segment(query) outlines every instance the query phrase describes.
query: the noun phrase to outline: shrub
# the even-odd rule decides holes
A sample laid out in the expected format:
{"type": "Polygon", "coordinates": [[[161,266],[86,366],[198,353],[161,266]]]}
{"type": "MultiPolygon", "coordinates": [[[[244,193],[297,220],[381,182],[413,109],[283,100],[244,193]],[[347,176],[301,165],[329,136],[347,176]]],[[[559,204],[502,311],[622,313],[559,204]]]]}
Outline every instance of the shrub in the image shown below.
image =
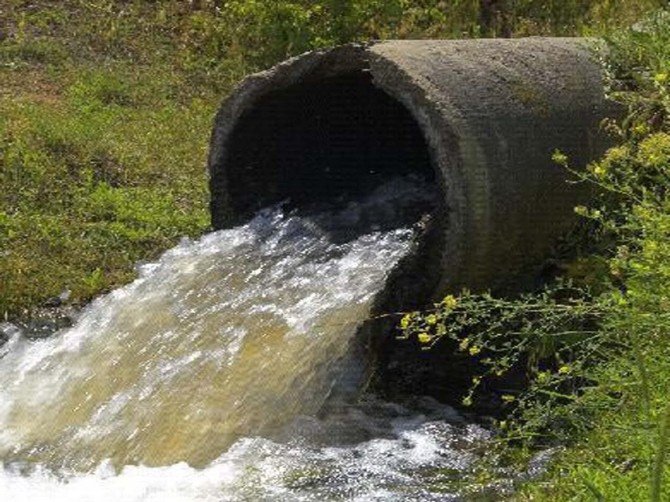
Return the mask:
{"type": "MultiPolygon", "coordinates": [[[[448,297],[431,312],[407,314],[400,322],[405,337],[416,337],[426,348],[450,337],[479,361],[483,372],[474,376],[472,389],[464,396],[464,404],[471,404],[478,388],[490,379],[523,364],[528,386],[522,393],[501,396],[510,411],[507,418],[498,423],[501,436],[507,444],[522,444],[525,449],[558,444],[571,446],[555,464],[549,485],[529,484],[524,491],[532,500],[594,497],[605,500],[638,500],[643,492],[656,502],[669,497],[667,451],[670,444],[670,406],[667,401],[670,389],[670,142],[670,111],[668,68],[670,64],[670,12],[660,11],[627,32],[619,32],[608,38],[607,66],[612,97],[629,106],[626,119],[607,124],[620,142],[584,172],[574,172],[582,182],[594,185],[597,195],[591,207],[579,207],[575,210],[590,222],[589,242],[577,246],[584,254],[578,260],[608,264],[606,268],[588,267],[597,273],[588,286],[561,279],[547,286],[544,291],[514,299],[496,299],[489,295],[448,297]]],[[[569,159],[557,151],[553,158],[568,168],[569,159]]],[[[568,263],[563,267],[568,272],[574,268],[568,263]]]]}

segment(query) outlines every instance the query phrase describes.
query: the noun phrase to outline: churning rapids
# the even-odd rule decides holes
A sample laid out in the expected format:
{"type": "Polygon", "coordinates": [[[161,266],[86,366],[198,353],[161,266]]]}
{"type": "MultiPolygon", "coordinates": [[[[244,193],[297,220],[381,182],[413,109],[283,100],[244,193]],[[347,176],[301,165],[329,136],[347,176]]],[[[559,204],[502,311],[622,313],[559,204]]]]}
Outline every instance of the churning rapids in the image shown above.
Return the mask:
{"type": "Polygon", "coordinates": [[[370,315],[375,296],[384,286],[389,273],[416,245],[417,208],[427,205],[425,187],[413,180],[394,180],[364,200],[333,210],[301,215],[278,206],[264,210],[243,226],[209,234],[196,241],[185,240],[154,263],[140,266],[138,280],[95,301],[82,312],[75,325],[43,340],[30,340],[17,331],[1,349],[0,368],[0,500],[35,501],[311,500],[448,500],[442,481],[467,468],[486,432],[476,426],[465,424],[455,411],[426,397],[402,405],[383,402],[368,393],[350,399],[366,378],[366,367],[355,346],[359,327],[370,315]]]}

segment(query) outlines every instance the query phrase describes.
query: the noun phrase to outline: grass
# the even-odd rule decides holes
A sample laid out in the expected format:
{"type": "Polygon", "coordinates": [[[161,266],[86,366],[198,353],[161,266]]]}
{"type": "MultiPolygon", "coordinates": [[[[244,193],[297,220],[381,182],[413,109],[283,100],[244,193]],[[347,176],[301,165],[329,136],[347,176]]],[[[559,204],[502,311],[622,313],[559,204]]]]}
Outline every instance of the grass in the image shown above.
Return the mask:
{"type": "Polygon", "coordinates": [[[133,277],[133,264],[138,260],[151,258],[172,245],[182,236],[202,233],[208,226],[206,180],[204,166],[211,119],[215,105],[199,98],[178,101],[172,97],[173,85],[167,73],[156,75],[154,69],[136,72],[124,64],[110,64],[105,67],[47,70],[38,73],[33,69],[0,71],[0,78],[16,87],[0,98],[1,200],[0,223],[3,253],[0,257],[0,312],[17,314],[66,289],[72,290],[73,301],[84,301],[96,294],[133,277]]]}
{"type": "Polygon", "coordinates": [[[549,471],[540,482],[527,483],[517,496],[517,500],[572,500],[661,501],[670,499],[670,467],[667,462],[668,444],[668,391],[670,387],[670,352],[667,341],[668,332],[664,331],[660,348],[645,343],[642,360],[626,357],[612,359],[589,375],[600,384],[581,399],[580,405],[600,409],[591,424],[591,430],[579,436],[577,441],[559,455],[549,471]],[[641,367],[648,373],[648,382],[644,383],[641,367]]]}
{"type": "Polygon", "coordinates": [[[650,18],[635,30],[613,34],[611,38],[610,70],[613,77],[612,96],[629,105],[629,115],[616,129],[620,144],[609,151],[602,160],[592,165],[586,177],[600,190],[599,204],[589,212],[606,238],[595,252],[608,260],[609,270],[600,280],[610,286],[595,301],[604,306],[609,314],[601,324],[603,358],[599,364],[585,365],[580,377],[587,383],[575,395],[577,402],[574,410],[596,409],[590,426],[571,438],[573,445],[555,463],[544,484],[531,484],[524,488],[520,499],[536,500],[550,499],[649,500],[656,502],[670,499],[670,465],[668,458],[670,442],[670,251],[670,12],[666,10],[650,18]]]}
{"type": "MultiPolygon", "coordinates": [[[[558,259],[563,272],[541,291],[516,298],[494,298],[489,295],[448,297],[430,313],[408,313],[401,322],[405,337],[415,337],[426,349],[450,339],[476,359],[481,368],[463,402],[466,406],[476,403],[478,392],[509,372],[524,373],[526,386],[501,397],[501,407],[508,412],[498,423],[501,447],[490,454],[493,465],[506,458],[520,464],[540,448],[562,447],[543,479],[524,484],[513,498],[520,500],[577,500],[656,501],[670,500],[670,317],[670,11],[663,10],[641,21],[635,28],[609,33],[606,60],[610,96],[629,107],[625,120],[606,124],[618,143],[584,172],[573,172],[578,179],[593,186],[596,195],[590,207],[576,207],[576,212],[584,217],[584,232],[574,234],[570,252],[558,259]]],[[[553,158],[569,170],[569,158],[557,151],[553,158]]]]}

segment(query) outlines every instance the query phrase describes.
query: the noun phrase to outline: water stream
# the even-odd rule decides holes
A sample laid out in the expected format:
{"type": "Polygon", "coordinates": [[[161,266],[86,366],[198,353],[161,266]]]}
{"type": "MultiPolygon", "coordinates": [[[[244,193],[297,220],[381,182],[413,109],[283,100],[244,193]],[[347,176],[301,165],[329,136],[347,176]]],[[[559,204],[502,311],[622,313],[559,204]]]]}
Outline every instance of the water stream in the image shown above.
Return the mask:
{"type": "Polygon", "coordinates": [[[402,405],[384,402],[367,393],[348,401],[365,379],[367,369],[356,344],[361,323],[370,316],[376,294],[383,288],[389,273],[416,245],[413,227],[429,200],[429,191],[415,180],[394,180],[365,200],[307,214],[287,211],[281,205],[262,211],[244,226],[209,234],[196,241],[185,240],[154,263],[140,265],[138,280],[96,300],[84,310],[74,326],[45,339],[31,340],[17,332],[1,349],[0,372],[0,496],[3,501],[306,500],[446,500],[449,496],[440,485],[441,478],[467,468],[473,457],[472,449],[487,435],[481,428],[465,424],[454,410],[425,397],[402,405]]]}

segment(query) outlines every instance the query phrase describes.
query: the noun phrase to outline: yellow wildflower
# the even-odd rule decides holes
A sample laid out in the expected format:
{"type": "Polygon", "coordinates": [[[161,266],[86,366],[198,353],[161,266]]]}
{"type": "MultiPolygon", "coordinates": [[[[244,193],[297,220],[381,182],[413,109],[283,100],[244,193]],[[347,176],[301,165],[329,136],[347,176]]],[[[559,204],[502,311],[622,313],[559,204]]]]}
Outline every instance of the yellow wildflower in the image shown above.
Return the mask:
{"type": "Polygon", "coordinates": [[[562,152],[558,150],[555,150],[552,155],[552,160],[556,163],[562,166],[567,166],[568,162],[568,158],[567,155],[562,152]]]}
{"type": "Polygon", "coordinates": [[[477,346],[471,346],[469,350],[470,355],[474,355],[473,356],[478,354],[481,352],[481,348],[477,346]]]}
{"type": "Polygon", "coordinates": [[[407,315],[403,316],[400,322],[400,326],[403,330],[408,328],[410,324],[411,320],[411,315],[409,314],[405,314],[407,315]]]}
{"type": "Polygon", "coordinates": [[[643,123],[637,125],[633,128],[633,132],[638,135],[642,136],[646,135],[649,131],[649,129],[647,125],[643,123]]]}
{"type": "Polygon", "coordinates": [[[431,342],[432,338],[428,333],[422,332],[417,335],[417,337],[418,341],[422,344],[426,344],[431,342]]]}
{"type": "Polygon", "coordinates": [[[599,178],[603,178],[606,174],[607,172],[605,168],[602,164],[596,164],[593,169],[593,172],[595,176],[599,178]]]}
{"type": "Polygon", "coordinates": [[[442,304],[446,309],[452,309],[456,307],[458,302],[456,298],[452,295],[448,295],[443,299],[442,304]]]}
{"type": "Polygon", "coordinates": [[[572,371],[571,370],[570,366],[566,365],[564,365],[560,367],[558,371],[559,374],[568,374],[572,371]]]}
{"type": "Polygon", "coordinates": [[[543,372],[539,372],[537,376],[537,381],[541,383],[548,381],[550,376],[550,372],[546,371],[541,371],[543,372]]]}
{"type": "Polygon", "coordinates": [[[426,323],[429,325],[435,325],[437,322],[437,316],[433,314],[431,314],[426,317],[426,323]]]}

